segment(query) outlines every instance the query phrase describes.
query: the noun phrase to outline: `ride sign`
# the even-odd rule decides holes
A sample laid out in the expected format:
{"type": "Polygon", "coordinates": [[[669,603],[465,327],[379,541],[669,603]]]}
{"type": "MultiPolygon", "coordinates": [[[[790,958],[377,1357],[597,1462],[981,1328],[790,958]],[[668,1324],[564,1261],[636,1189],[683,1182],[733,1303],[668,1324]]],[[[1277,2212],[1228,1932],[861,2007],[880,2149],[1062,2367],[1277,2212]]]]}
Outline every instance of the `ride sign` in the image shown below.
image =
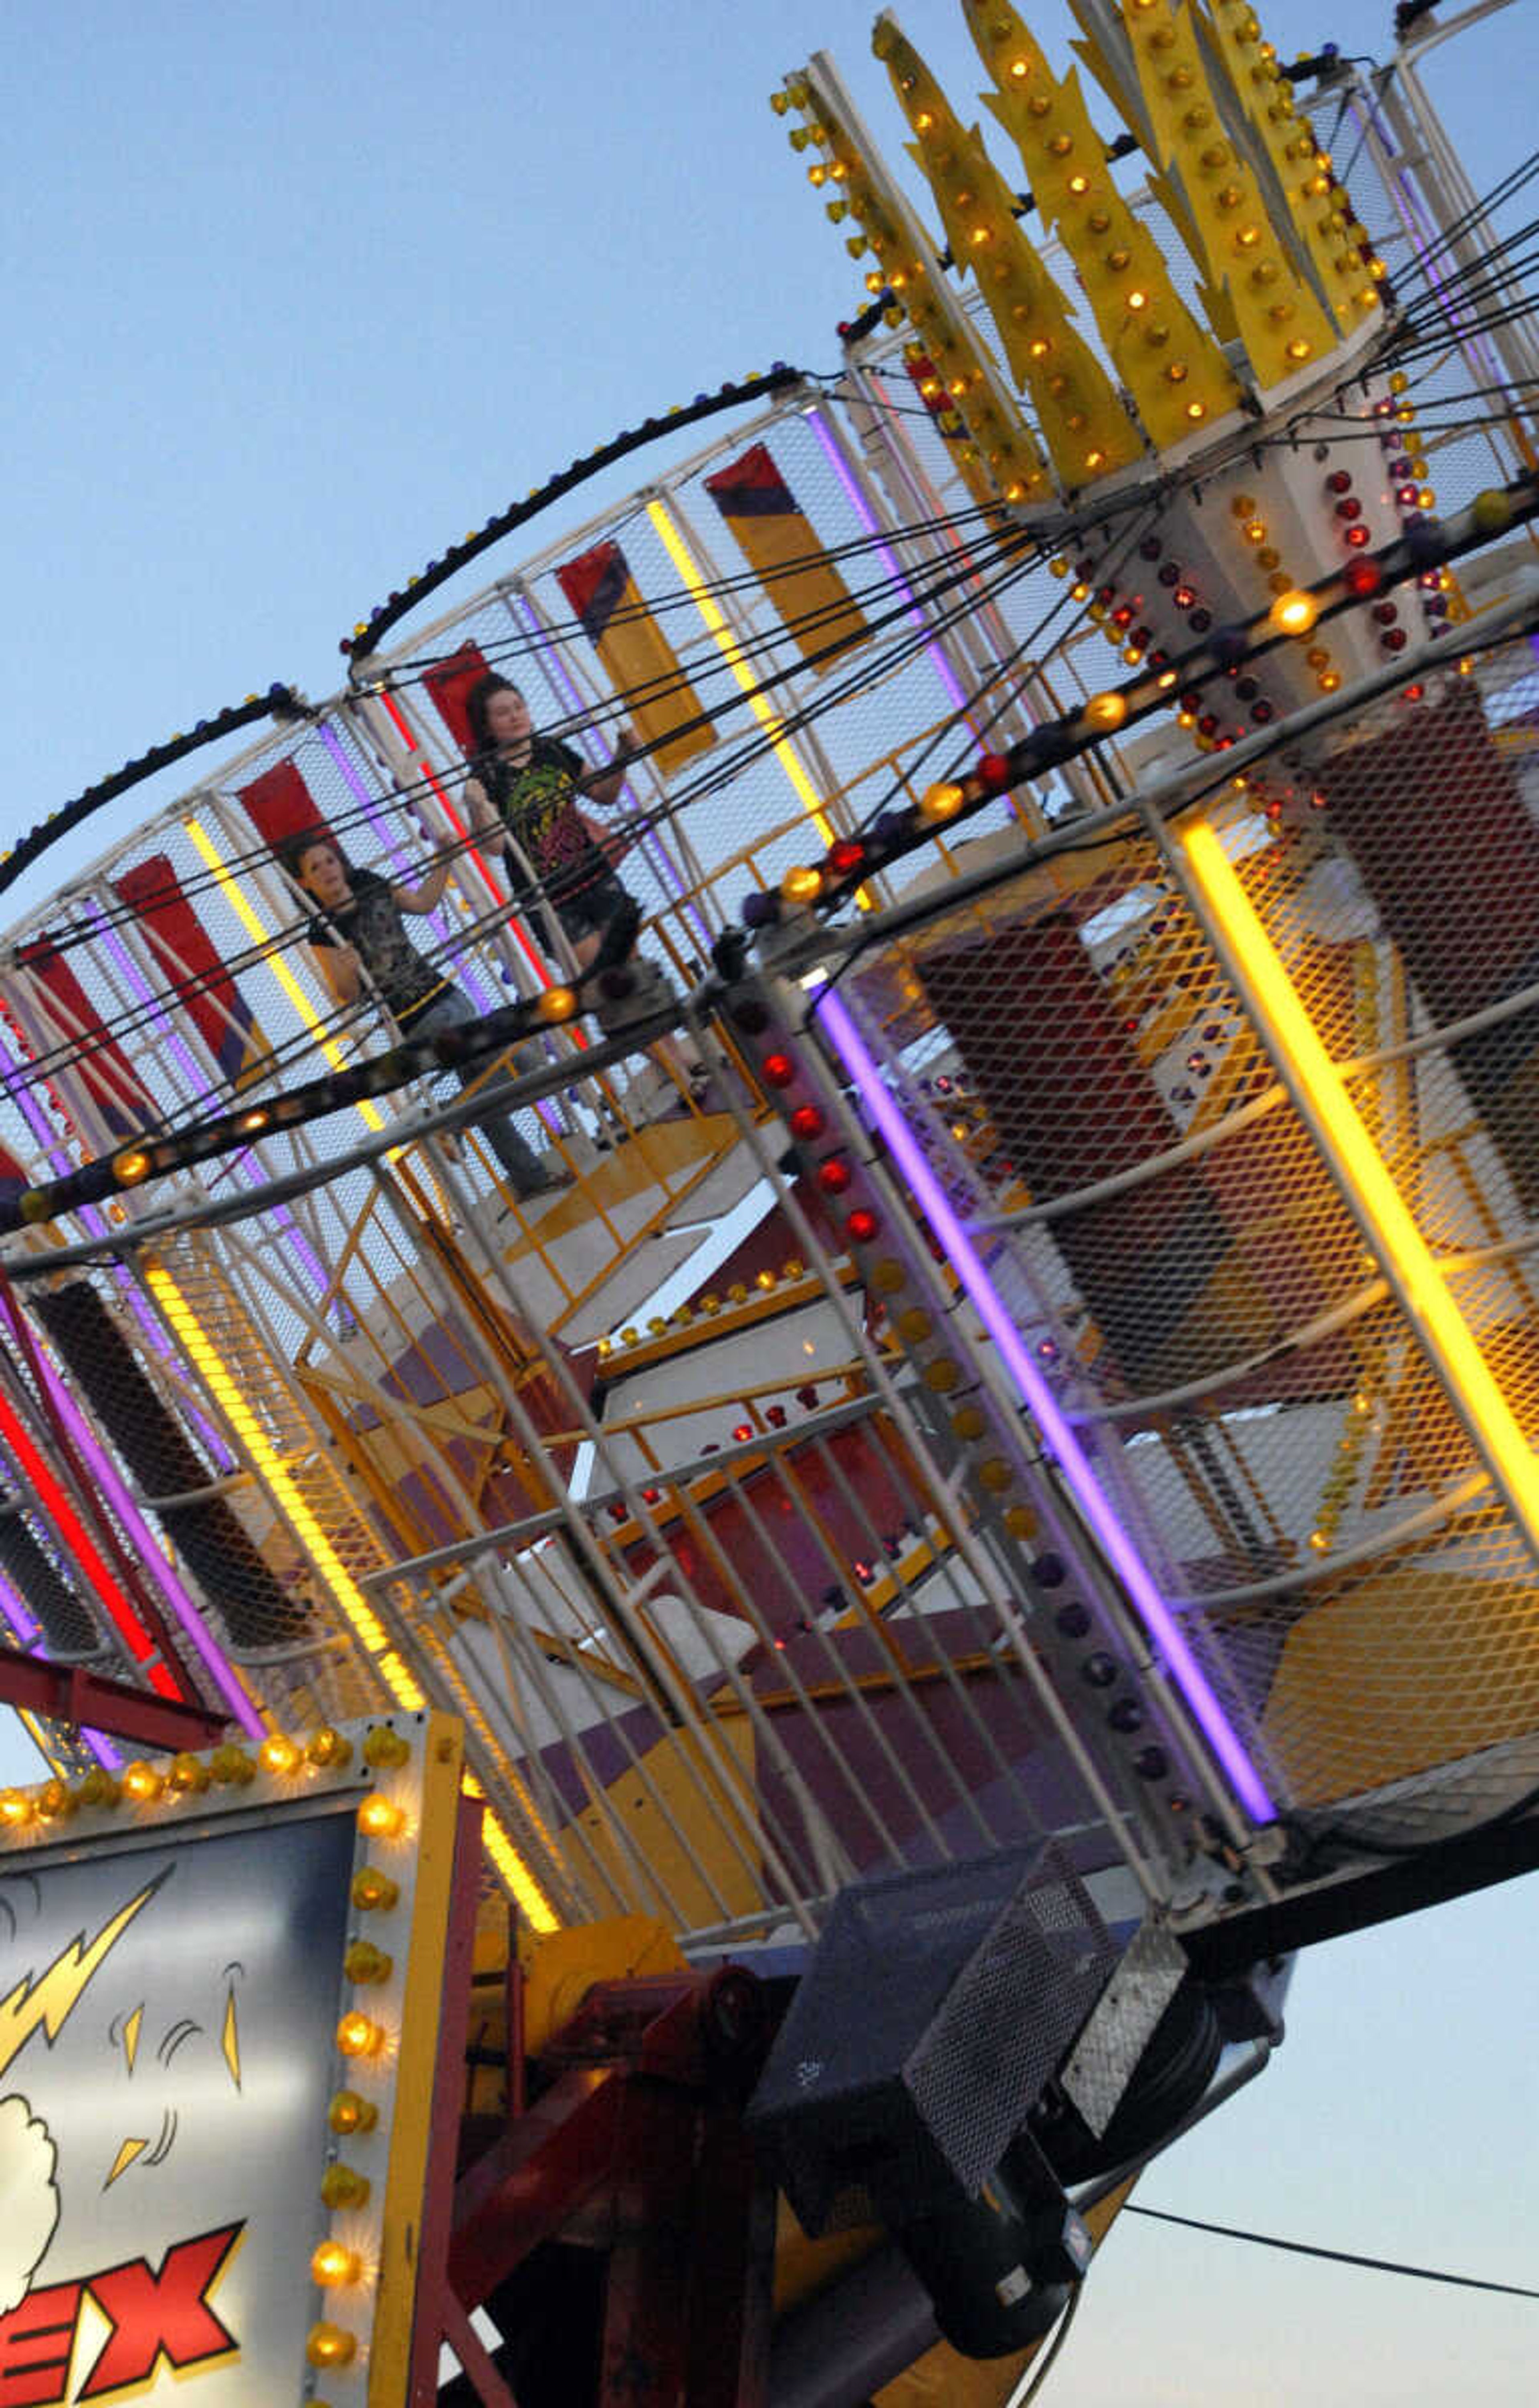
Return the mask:
{"type": "Polygon", "coordinates": [[[313,2398],[318,2383],[336,2407],[385,2408],[404,2398],[414,2287],[410,2235],[420,2221],[429,2136],[420,2100],[429,2094],[458,1805],[459,1732],[445,1717],[401,1716],[320,1734],[309,1748],[271,1739],[252,1756],[235,1747],[0,1799],[0,2408],[62,2408],[130,2397],[170,2408],[242,2408],[313,2398]]]}

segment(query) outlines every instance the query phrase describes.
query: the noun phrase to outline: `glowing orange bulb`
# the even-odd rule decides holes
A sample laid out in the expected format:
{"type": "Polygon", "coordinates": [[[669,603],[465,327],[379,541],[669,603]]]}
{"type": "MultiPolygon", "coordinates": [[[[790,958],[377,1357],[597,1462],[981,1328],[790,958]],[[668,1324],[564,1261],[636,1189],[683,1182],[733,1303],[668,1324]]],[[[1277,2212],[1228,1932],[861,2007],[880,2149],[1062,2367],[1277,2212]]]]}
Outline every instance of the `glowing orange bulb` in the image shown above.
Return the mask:
{"type": "Polygon", "coordinates": [[[404,1827],[405,1817],[403,1810],[387,1798],[376,1793],[366,1799],[358,1808],[358,1823],[365,1835],[376,1838],[396,1837],[404,1827]]]}
{"type": "Polygon", "coordinates": [[[1318,604],[1313,595],[1303,591],[1290,590],[1280,595],[1271,607],[1268,619],[1280,633],[1301,637],[1312,630],[1318,617],[1318,604]]]}
{"type": "Polygon", "coordinates": [[[295,1742],[284,1734],[273,1733],[264,1740],[258,1751],[259,1760],[264,1770],[270,1773],[280,1777],[292,1774],[301,1762],[301,1753],[295,1742]]]}
{"type": "Polygon", "coordinates": [[[160,1796],[164,1784],[162,1776],[154,1768],[141,1760],[136,1760],[125,1766],[122,1778],[122,1787],[124,1794],[137,1802],[151,1802],[160,1796]]]}
{"type": "Polygon", "coordinates": [[[312,2254],[310,2264],[311,2276],[319,2286],[330,2287],[356,2283],[362,2272],[362,2262],[358,2255],[335,2240],[328,2240],[320,2243],[312,2254]]]}
{"type": "Polygon", "coordinates": [[[1091,696],[1084,707],[1083,716],[1088,724],[1100,730],[1108,731],[1120,727],[1126,722],[1129,707],[1126,699],[1120,693],[1107,692],[1091,696]]]}
{"type": "Polygon", "coordinates": [[[10,1828],[23,1828],[33,1818],[35,1810],[33,1800],[24,1792],[12,1788],[0,1792],[0,1823],[10,1828]]]}
{"type": "Polygon", "coordinates": [[[966,798],[963,787],[952,781],[943,781],[926,789],[919,806],[922,817],[930,822],[942,822],[952,818],[963,808],[966,798]]]}
{"type": "Polygon", "coordinates": [[[580,1008],[579,997],[569,986],[555,984],[544,990],[536,1003],[536,1016],[546,1025],[559,1025],[575,1017],[580,1008]]]}
{"type": "Polygon", "coordinates": [[[360,2057],[376,2054],[383,2042],[384,2035],[382,2028],[360,2011],[353,2010],[341,2016],[337,2028],[337,2045],[342,2055],[349,2057],[360,2057]]]}

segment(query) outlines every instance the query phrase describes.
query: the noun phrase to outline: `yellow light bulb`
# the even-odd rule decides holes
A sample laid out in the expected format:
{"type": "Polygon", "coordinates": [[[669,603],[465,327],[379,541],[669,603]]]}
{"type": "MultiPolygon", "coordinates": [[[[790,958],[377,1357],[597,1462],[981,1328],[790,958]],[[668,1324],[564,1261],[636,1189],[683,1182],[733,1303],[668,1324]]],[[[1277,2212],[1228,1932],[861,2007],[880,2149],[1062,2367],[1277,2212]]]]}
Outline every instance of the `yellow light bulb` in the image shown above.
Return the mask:
{"type": "Polygon", "coordinates": [[[568,1021],[576,1016],[580,1008],[580,998],[571,987],[555,983],[542,992],[536,1003],[536,1017],[544,1025],[558,1025],[568,1021]]]}
{"type": "Polygon", "coordinates": [[[237,1743],[226,1742],[214,1751],[209,1762],[211,1777],[218,1783],[244,1786],[254,1778],[255,1767],[252,1759],[237,1743]]]}
{"type": "Polygon", "coordinates": [[[310,2365],[323,2369],[337,2369],[350,2364],[356,2354],[357,2344],[354,2335],[343,2328],[323,2320],[312,2327],[307,2340],[306,2354],[310,2365]]]}
{"type": "Polygon", "coordinates": [[[374,1769],[397,1769],[410,1758],[410,1744],[399,1732],[387,1726],[377,1726],[368,1731],[363,1744],[363,1758],[365,1763],[374,1769]]]}
{"type": "Polygon", "coordinates": [[[164,1784],[160,1771],[142,1760],[134,1760],[124,1768],[122,1777],[122,1786],[124,1794],[137,1802],[151,1802],[160,1797],[164,1784]]]}
{"type": "Polygon", "coordinates": [[[377,1948],[370,1941],[356,1941],[350,1945],[344,1956],[344,1970],[349,1979],[360,1985],[381,1984],[388,1979],[393,1970],[393,1959],[389,1954],[377,1948]]]}
{"type": "Polygon", "coordinates": [[[384,2040],[383,2028],[359,2010],[351,2010],[341,2017],[337,2028],[336,2039],[338,2051],[346,2057],[361,2057],[377,2054],[384,2040]]]}
{"type": "Polygon", "coordinates": [[[34,1802],[28,1795],[19,1789],[8,1788],[0,1792],[0,1823],[12,1829],[22,1828],[33,1820],[35,1810],[34,1802]]]}
{"type": "Polygon", "coordinates": [[[352,1759],[353,1743],[340,1732],[326,1726],[311,1737],[306,1748],[307,1756],[311,1763],[319,1767],[335,1770],[344,1770],[352,1759]]]}
{"type": "Polygon", "coordinates": [[[121,1794],[119,1783],[104,1768],[97,1766],[88,1771],[77,1784],[75,1793],[78,1802],[83,1806],[95,1808],[115,1806],[121,1794]]]}
{"type": "Polygon", "coordinates": [[[794,906],[805,906],[816,899],[822,891],[824,882],[821,871],[813,866],[801,865],[791,867],[783,877],[780,890],[783,900],[794,906]]]}
{"type": "Polygon", "coordinates": [[[362,2272],[362,2261],[358,2255],[335,2240],[327,2240],[320,2243],[313,2252],[310,2262],[311,2278],[322,2287],[335,2287],[356,2283],[362,2272]]]}
{"type": "Polygon", "coordinates": [[[333,2210],[357,2208],[367,2204],[372,2189],[369,2181],[343,2163],[338,2162],[327,2167],[322,2178],[320,2191],[323,2203],[333,2210]]]}
{"type": "Polygon", "coordinates": [[[151,1157],[143,1148],[130,1148],[119,1154],[113,1161],[113,1174],[121,1185],[131,1185],[138,1182],[148,1174],[151,1167],[151,1157]]]}
{"type": "Polygon", "coordinates": [[[964,807],[966,799],[964,789],[954,781],[943,781],[927,788],[921,799],[919,808],[922,818],[930,823],[943,822],[952,818],[964,807]]]}
{"type": "Polygon", "coordinates": [[[1129,706],[1125,696],[1115,692],[1104,692],[1092,696],[1085,704],[1082,716],[1091,727],[1105,731],[1118,729],[1127,720],[1129,706]]]}
{"type": "Polygon", "coordinates": [[[259,1761],[266,1771],[279,1777],[290,1776],[301,1763],[301,1753],[295,1741],[281,1733],[271,1733],[262,1742],[258,1751],[259,1761]]]}
{"type": "Polygon", "coordinates": [[[169,1784],[173,1790],[182,1793],[198,1793],[208,1788],[210,1777],[209,1770],[194,1754],[181,1751],[172,1758],[169,1770],[169,1784]]]}
{"type": "Polygon", "coordinates": [[[366,1867],[355,1875],[352,1885],[351,1895],[353,1905],[361,1911],[387,1913],[396,1905],[399,1896],[399,1885],[377,1868],[366,1867]]]}
{"type": "Polygon", "coordinates": [[[404,1827],[405,1817],[403,1810],[385,1796],[375,1793],[362,1801],[358,1810],[358,1823],[365,1834],[372,1838],[382,1839],[398,1836],[404,1827]]]}
{"type": "Polygon", "coordinates": [[[378,2109],[374,2102],[349,2088],[335,2093],[328,2109],[328,2123],[332,2131],[340,2136],[349,2136],[373,2128],[378,2123],[378,2109]]]}

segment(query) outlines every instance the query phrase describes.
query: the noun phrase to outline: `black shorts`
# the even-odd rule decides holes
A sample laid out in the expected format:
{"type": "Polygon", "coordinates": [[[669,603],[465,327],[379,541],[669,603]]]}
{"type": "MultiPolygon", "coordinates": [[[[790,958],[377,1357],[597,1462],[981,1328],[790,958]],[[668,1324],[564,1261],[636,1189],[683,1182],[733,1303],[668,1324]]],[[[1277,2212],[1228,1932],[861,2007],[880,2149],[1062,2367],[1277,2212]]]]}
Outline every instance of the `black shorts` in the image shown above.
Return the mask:
{"type": "Polygon", "coordinates": [[[555,903],[556,914],[567,936],[574,941],[605,930],[620,912],[632,910],[632,898],[611,872],[587,885],[568,899],[555,903]]]}
{"type": "MultiPolygon", "coordinates": [[[[591,935],[605,931],[621,912],[635,911],[639,923],[640,910],[612,871],[608,869],[563,900],[559,896],[551,899],[560,926],[569,941],[577,944],[591,935]]],[[[515,902],[520,903],[539,943],[548,953],[554,949],[546,912],[548,905],[527,901],[528,882],[510,849],[505,849],[504,861],[515,902]]]]}

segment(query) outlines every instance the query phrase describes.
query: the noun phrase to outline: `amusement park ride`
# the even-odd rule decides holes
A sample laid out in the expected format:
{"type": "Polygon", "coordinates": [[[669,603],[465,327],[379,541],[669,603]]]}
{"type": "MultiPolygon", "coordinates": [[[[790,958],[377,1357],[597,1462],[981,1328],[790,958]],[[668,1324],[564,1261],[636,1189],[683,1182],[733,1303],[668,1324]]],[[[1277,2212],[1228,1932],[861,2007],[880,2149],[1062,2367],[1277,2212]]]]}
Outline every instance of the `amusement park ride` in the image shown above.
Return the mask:
{"type": "Polygon", "coordinates": [[[1388,67],[1277,58],[1245,0],[1075,0],[1078,65],[1049,60],[1006,0],[963,0],[985,77],[983,134],[888,15],[875,28],[918,180],[893,174],[823,53],[772,100],[868,294],[831,380],[781,367],[627,432],[436,561],[349,637],[347,688],[321,706],[280,687],[144,757],[15,844],[2,883],[145,773],[186,753],[196,782],[10,931],[0,966],[0,1612],[10,1637],[0,1693],[31,1715],[53,1777],[2,1794],[1,2159],[36,2229],[0,2269],[0,2401],[149,2397],[390,2408],[441,2396],[498,2407],[1002,2404],[1042,2356],[1143,2165],[1266,2064],[1294,1951],[1539,1862],[1539,904],[1537,353],[1521,275],[1437,123],[1418,62],[1460,24],[1404,7],[1388,67]],[[601,772],[637,731],[606,842],[645,917],[636,957],[583,968],[472,826],[467,695],[496,668],[601,772]],[[448,844],[454,867],[422,942],[475,1017],[425,1037],[325,986],[291,851],[311,830],[410,888],[448,844]],[[583,524],[549,518],[600,466],[645,450],[647,483],[583,524]],[[524,525],[545,543],[432,624],[429,595],[524,525]],[[514,1196],[481,1134],[490,1095],[543,1161],[543,1192],[514,1196]],[[204,1906],[217,1893],[245,1933],[212,1968],[204,1906]]]}

